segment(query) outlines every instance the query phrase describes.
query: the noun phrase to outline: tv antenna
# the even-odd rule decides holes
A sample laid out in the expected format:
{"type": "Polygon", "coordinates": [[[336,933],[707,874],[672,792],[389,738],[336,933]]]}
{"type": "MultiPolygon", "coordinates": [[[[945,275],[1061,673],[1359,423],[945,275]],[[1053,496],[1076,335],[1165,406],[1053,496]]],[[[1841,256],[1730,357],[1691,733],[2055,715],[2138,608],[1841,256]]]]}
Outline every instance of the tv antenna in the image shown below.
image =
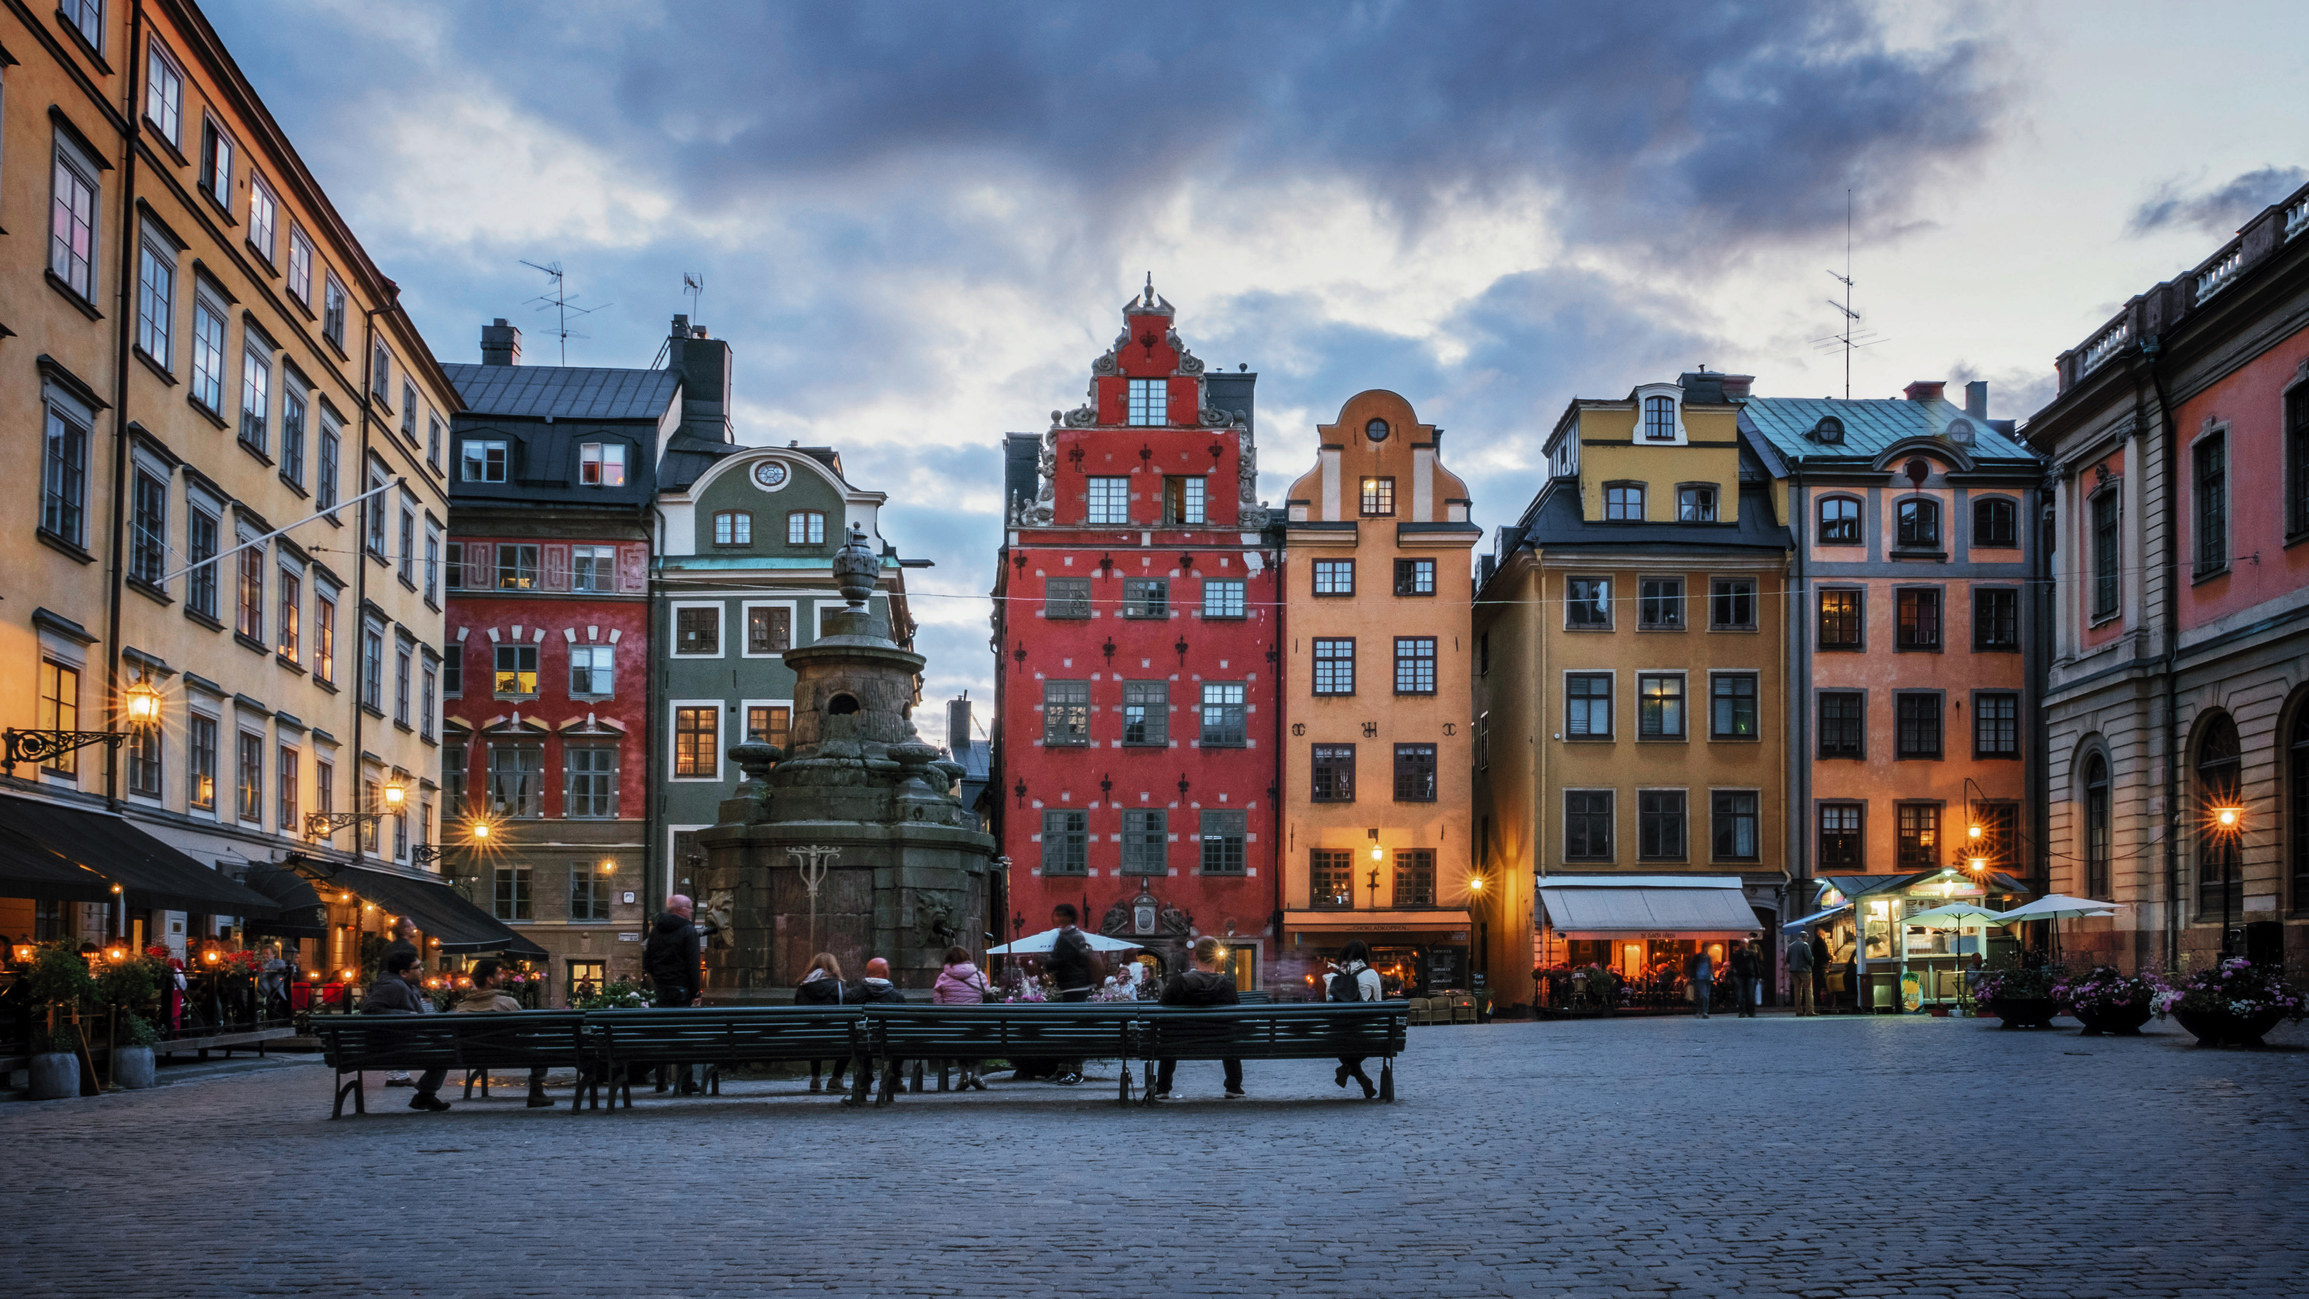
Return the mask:
{"type": "Polygon", "coordinates": [[[691,298],[691,309],[690,316],[694,323],[698,316],[698,303],[705,289],[705,278],[702,272],[685,272],[683,276],[683,292],[691,298]]]}
{"type": "Polygon", "coordinates": [[[1853,191],[1847,190],[1847,245],[1844,271],[1828,270],[1828,274],[1843,286],[1843,298],[1841,303],[1834,298],[1827,299],[1828,304],[1842,316],[1842,325],[1837,333],[1814,341],[1815,350],[1839,349],[1843,352],[1844,375],[1844,400],[1851,399],[1851,354],[1855,349],[1872,346],[1888,340],[1861,326],[1862,317],[1851,305],[1855,281],[1851,275],[1853,240],[1853,191]]]}
{"type": "Polygon", "coordinates": [[[591,307],[580,307],[575,304],[575,295],[566,294],[565,275],[560,261],[542,264],[522,259],[520,263],[549,276],[550,286],[547,292],[530,301],[538,304],[537,310],[554,309],[557,314],[556,336],[559,340],[559,364],[566,366],[566,345],[569,337],[588,338],[586,334],[573,332],[569,327],[569,318],[573,313],[581,318],[615,304],[603,304],[591,307]]]}

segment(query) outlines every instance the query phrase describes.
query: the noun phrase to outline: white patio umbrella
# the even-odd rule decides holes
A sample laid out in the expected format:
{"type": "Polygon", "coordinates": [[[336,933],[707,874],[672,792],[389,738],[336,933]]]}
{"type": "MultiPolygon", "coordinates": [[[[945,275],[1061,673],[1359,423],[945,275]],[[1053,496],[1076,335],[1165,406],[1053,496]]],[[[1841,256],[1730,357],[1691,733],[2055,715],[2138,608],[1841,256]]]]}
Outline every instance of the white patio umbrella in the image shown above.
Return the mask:
{"type": "Polygon", "coordinates": [[[2108,901],[2057,894],[2049,894],[2019,908],[1997,914],[1993,924],[2004,926],[2036,920],[2056,921],[2053,927],[2054,951],[2058,953],[2060,932],[2057,921],[2064,918],[2081,917],[2105,917],[2115,915],[2125,905],[2108,901]]]}
{"type": "Polygon", "coordinates": [[[1968,927],[1985,928],[2003,914],[1968,902],[1950,902],[1940,906],[1905,918],[1904,924],[1933,929],[1950,929],[1961,930],[1968,927]]]}
{"type": "MultiPolygon", "coordinates": [[[[1054,928],[1007,943],[989,948],[988,955],[1047,955],[1053,950],[1059,929],[1054,928]]],[[[1093,951],[1109,952],[1139,950],[1145,945],[1110,937],[1085,930],[1080,931],[1093,951]]]]}

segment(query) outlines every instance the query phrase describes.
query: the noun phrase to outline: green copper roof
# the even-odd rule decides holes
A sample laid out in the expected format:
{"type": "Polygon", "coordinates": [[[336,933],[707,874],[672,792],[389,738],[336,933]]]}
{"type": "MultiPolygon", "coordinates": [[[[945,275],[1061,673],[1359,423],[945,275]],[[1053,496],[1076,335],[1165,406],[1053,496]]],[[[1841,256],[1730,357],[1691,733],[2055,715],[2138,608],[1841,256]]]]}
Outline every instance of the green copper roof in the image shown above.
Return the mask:
{"type": "Polygon", "coordinates": [[[1741,407],[1741,423],[1766,439],[1786,459],[1870,459],[1904,440],[1921,437],[1942,438],[1952,421],[1963,419],[1973,427],[1973,443],[1959,448],[1974,461],[2037,460],[2034,453],[1990,421],[1969,417],[1962,408],[1944,400],[1923,402],[1904,399],[1750,398],[1741,407]],[[1843,424],[1844,434],[1841,444],[1821,441],[1814,433],[1823,418],[1833,416],[1843,424]]]}

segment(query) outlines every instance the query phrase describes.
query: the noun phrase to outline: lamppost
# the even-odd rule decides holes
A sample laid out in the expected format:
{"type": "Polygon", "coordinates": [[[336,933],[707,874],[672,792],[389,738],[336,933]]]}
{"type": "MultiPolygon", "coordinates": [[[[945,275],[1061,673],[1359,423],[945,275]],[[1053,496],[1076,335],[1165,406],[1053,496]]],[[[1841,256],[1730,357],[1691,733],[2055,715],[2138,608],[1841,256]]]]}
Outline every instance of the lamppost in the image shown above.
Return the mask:
{"type": "Polygon", "coordinates": [[[2238,845],[2243,829],[2245,809],[2235,803],[2224,802],[2209,808],[2209,838],[2217,843],[2224,841],[2219,859],[2221,871],[2222,921],[2220,955],[2224,961],[2235,955],[2232,933],[2232,886],[2239,883],[2241,863],[2238,859],[2238,845]]]}
{"type": "Polygon", "coordinates": [[[10,776],[19,763],[43,765],[65,754],[99,743],[113,749],[160,720],[162,701],[159,691],[150,682],[139,680],[125,690],[120,711],[129,724],[129,730],[26,729],[10,728],[0,733],[0,743],[4,743],[4,762],[10,776]]]}
{"type": "Polygon", "coordinates": [[[399,814],[403,810],[407,795],[406,786],[398,781],[384,785],[381,791],[383,810],[344,812],[313,812],[306,815],[304,828],[307,838],[325,838],[344,828],[380,822],[387,817],[399,814]]]}

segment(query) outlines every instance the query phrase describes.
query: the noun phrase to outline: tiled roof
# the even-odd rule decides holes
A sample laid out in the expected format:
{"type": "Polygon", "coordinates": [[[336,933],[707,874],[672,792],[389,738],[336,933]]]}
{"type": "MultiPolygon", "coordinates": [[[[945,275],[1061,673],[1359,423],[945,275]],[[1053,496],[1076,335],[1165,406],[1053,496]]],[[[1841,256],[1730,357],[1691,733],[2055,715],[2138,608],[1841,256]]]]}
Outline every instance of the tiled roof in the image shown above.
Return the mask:
{"type": "Polygon", "coordinates": [[[1766,439],[1774,449],[1790,459],[1846,458],[1868,460],[1906,439],[1942,436],[1953,419],[1964,418],[1974,427],[1974,443],[1961,449],[1973,460],[2036,460],[2035,455],[1997,422],[1968,417],[1960,406],[1944,401],[1914,401],[1906,399],[1758,398],[1750,398],[1741,406],[1741,425],[1766,439]],[[1811,433],[1828,415],[1837,418],[1844,426],[1843,443],[1821,442],[1811,433]]]}
{"type": "Polygon", "coordinates": [[[512,418],[538,418],[611,420],[655,419],[663,414],[679,390],[680,376],[671,370],[468,364],[444,364],[444,368],[471,413],[512,418]]]}

